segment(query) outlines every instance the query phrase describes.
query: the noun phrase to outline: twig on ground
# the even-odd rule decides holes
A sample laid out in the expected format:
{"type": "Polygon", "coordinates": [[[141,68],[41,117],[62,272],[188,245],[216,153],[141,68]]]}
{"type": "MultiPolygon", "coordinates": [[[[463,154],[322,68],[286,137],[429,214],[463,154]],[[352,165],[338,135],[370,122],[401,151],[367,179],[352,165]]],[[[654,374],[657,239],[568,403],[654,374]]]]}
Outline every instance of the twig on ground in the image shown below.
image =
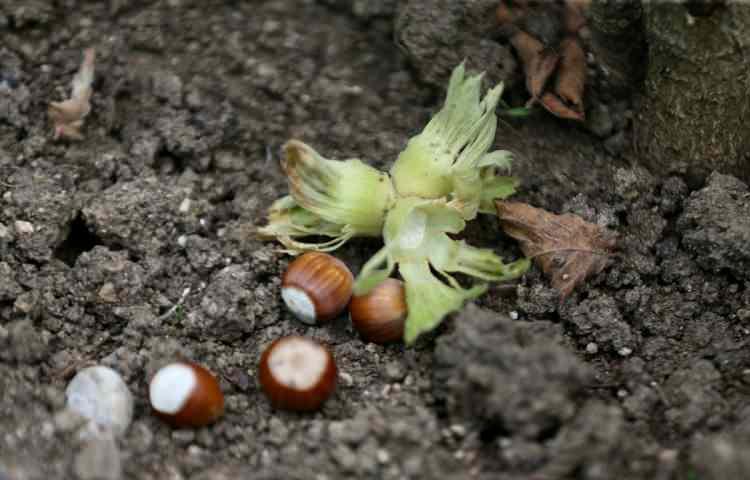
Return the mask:
{"type": "Polygon", "coordinates": [[[166,312],[157,318],[157,321],[161,322],[167,319],[173,315],[183,304],[188,295],[191,293],[192,289],[190,286],[184,289],[182,294],[179,300],[166,312]]]}

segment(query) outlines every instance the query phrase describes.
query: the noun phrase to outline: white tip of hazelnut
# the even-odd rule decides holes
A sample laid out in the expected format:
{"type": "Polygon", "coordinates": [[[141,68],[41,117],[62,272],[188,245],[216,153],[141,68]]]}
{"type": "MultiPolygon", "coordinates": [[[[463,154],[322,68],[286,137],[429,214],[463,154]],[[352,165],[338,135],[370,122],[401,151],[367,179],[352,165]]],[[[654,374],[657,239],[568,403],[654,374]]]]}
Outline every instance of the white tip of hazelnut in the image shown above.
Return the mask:
{"type": "Polygon", "coordinates": [[[301,337],[290,337],[269,354],[268,361],[271,372],[281,384],[287,387],[302,390],[310,389],[316,385],[329,365],[330,359],[326,351],[320,346],[301,337]]]}
{"type": "Polygon", "coordinates": [[[122,378],[116,371],[104,366],[94,366],[82,370],[71,380],[66,389],[66,403],[68,408],[93,422],[97,425],[111,430],[115,435],[122,435],[127,429],[132,421],[134,404],[132,395],[122,378]]]}
{"type": "Polygon", "coordinates": [[[289,286],[282,288],[282,297],[287,307],[298,319],[307,324],[315,325],[317,321],[315,306],[307,293],[298,288],[289,286]]]}
{"type": "Polygon", "coordinates": [[[149,385],[149,401],[155,413],[161,418],[175,427],[198,427],[207,425],[216,421],[224,413],[224,398],[218,381],[214,375],[204,367],[198,364],[190,362],[176,362],[161,368],[152,378],[149,385]]]}
{"type": "Polygon", "coordinates": [[[192,368],[184,364],[178,363],[169,365],[158,371],[152,380],[149,389],[150,400],[154,409],[163,413],[170,414],[174,414],[180,411],[188,401],[191,394],[197,383],[197,378],[192,368]]]}

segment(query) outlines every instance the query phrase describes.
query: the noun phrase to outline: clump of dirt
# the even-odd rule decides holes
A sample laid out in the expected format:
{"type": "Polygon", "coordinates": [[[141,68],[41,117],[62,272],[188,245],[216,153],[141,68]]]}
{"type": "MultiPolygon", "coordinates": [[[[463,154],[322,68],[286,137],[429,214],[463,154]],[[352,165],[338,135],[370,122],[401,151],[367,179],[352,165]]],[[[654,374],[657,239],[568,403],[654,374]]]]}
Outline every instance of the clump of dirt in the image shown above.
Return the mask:
{"type": "MultiPolygon", "coordinates": [[[[333,158],[357,157],[384,169],[441,103],[442,79],[463,52],[479,52],[468,65],[488,71],[487,81],[503,80],[521,90],[516,60],[483,13],[497,2],[430,2],[422,17],[416,2],[232,2],[187,0],[94,2],[67,0],[55,3],[31,1],[0,6],[0,326],[0,477],[12,479],[87,478],[330,478],[577,478],[727,479],[748,477],[748,387],[750,300],[747,272],[747,184],[717,173],[695,189],[679,176],[655,177],[639,167],[627,141],[630,105],[614,98],[605,135],[564,123],[542,112],[521,120],[502,117],[495,147],[515,151],[522,188],[515,199],[558,214],[572,213],[619,234],[619,249],[608,268],[586,280],[564,302],[536,267],[516,284],[496,286],[415,348],[365,344],[344,316],[323,327],[304,326],[283,308],[278,285],[289,258],[252,235],[272,201],[287,192],[276,150],[288,138],[298,137],[333,158]],[[256,383],[257,362],[266,344],[287,333],[307,335],[330,346],[340,369],[338,390],[319,413],[303,415],[272,410],[256,383]],[[215,425],[195,430],[174,430],[152,415],[147,401],[148,379],[157,368],[176,357],[196,360],[216,373],[226,397],[226,415],[215,425]],[[95,443],[81,437],[82,421],[65,408],[65,386],[73,374],[91,363],[109,366],[120,372],[135,398],[134,421],[122,439],[95,443]],[[91,110],[78,142],[56,141],[46,113],[49,102],[65,98],[85,47],[98,49],[91,110]],[[438,28],[449,27],[451,34],[435,44],[438,28]],[[621,135],[617,150],[609,139],[621,135]]],[[[498,219],[485,215],[465,231],[471,242],[519,255],[517,243],[503,235],[498,219]]],[[[359,240],[335,252],[356,272],[379,246],[377,241],[359,240]]]]}

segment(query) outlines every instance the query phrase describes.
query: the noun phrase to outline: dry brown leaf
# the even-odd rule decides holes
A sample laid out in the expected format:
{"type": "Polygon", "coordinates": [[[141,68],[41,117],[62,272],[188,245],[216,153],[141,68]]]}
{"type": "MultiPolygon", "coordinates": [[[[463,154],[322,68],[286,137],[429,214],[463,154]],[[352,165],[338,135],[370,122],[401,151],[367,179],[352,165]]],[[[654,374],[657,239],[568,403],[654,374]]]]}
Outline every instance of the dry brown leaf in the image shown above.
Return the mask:
{"type": "Polygon", "coordinates": [[[501,225],[505,233],[519,241],[523,252],[526,256],[535,259],[542,269],[551,279],[552,286],[561,292],[561,302],[579,285],[589,277],[602,271],[616,246],[616,239],[613,232],[585,221],[578,216],[571,214],[557,215],[519,202],[496,201],[496,206],[501,225]]]}
{"type": "Polygon", "coordinates": [[[84,51],[84,57],[79,70],[73,78],[72,83],[72,93],[69,99],[59,102],[51,102],[48,109],[48,114],[54,125],[54,139],[65,138],[79,140],[83,138],[80,130],[83,125],[84,119],[90,111],[91,107],[90,102],[94,72],[95,51],[92,47],[84,51]]]}
{"type": "Polygon", "coordinates": [[[555,91],[559,97],[563,100],[575,111],[582,113],[583,109],[582,99],[584,90],[586,71],[586,65],[585,54],[576,37],[568,36],[562,41],[560,46],[561,54],[561,60],[556,82],[555,91]]]}
{"type": "Polygon", "coordinates": [[[540,101],[544,108],[557,117],[570,120],[583,121],[585,117],[583,112],[576,111],[567,106],[556,94],[547,91],[542,97],[540,101]]]}
{"type": "Polygon", "coordinates": [[[564,7],[564,24],[566,32],[570,34],[576,34],[586,23],[586,19],[584,14],[584,10],[587,6],[587,2],[580,0],[566,0],[564,7]]]}
{"type": "Polygon", "coordinates": [[[555,70],[559,59],[559,55],[550,49],[546,49],[542,42],[531,35],[522,30],[519,30],[509,39],[521,59],[525,71],[527,91],[532,95],[532,100],[539,98],[548,79],[555,70]]]}

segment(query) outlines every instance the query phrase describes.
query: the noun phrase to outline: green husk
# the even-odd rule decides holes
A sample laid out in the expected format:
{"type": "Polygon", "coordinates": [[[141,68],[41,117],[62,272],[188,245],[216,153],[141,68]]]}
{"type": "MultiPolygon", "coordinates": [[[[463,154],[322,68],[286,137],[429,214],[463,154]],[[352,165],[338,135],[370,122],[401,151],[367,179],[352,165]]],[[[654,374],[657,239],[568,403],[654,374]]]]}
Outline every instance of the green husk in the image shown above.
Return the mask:
{"type": "Polygon", "coordinates": [[[352,238],[358,236],[380,236],[385,216],[394,199],[394,190],[388,175],[356,159],[341,161],[326,159],[309,146],[297,140],[291,140],[285,144],[282,165],[289,181],[291,195],[277,201],[270,207],[268,224],[258,230],[259,235],[278,238],[292,253],[307,250],[328,251],[335,250],[352,238]],[[295,237],[311,235],[333,237],[330,241],[311,243],[298,242],[295,237]]]}
{"type": "Polygon", "coordinates": [[[466,223],[480,213],[494,214],[494,201],[512,195],[518,186],[518,179],[499,174],[510,169],[513,155],[505,150],[487,152],[494,142],[497,120],[495,110],[502,92],[502,85],[496,86],[480,99],[482,75],[466,77],[463,63],[452,74],[444,107],[433,117],[422,132],[411,139],[390,170],[390,176],[356,160],[337,161],[324,158],[304,143],[294,140],[285,144],[283,166],[289,180],[290,194],[275,202],[270,209],[268,225],[258,230],[261,234],[278,239],[292,253],[308,250],[332,251],[356,236],[382,236],[385,244],[362,268],[355,282],[354,294],[366,294],[397,270],[404,280],[408,312],[404,338],[407,344],[414,342],[418,336],[435,328],[445,316],[486,291],[488,282],[511,279],[524,273],[530,264],[525,258],[507,264],[490,249],[480,249],[451,237],[465,230],[466,223]],[[464,288],[452,275],[457,273],[480,280],[475,284],[464,288]],[[297,237],[319,236],[331,239],[315,243],[303,243],[297,237]]]}

